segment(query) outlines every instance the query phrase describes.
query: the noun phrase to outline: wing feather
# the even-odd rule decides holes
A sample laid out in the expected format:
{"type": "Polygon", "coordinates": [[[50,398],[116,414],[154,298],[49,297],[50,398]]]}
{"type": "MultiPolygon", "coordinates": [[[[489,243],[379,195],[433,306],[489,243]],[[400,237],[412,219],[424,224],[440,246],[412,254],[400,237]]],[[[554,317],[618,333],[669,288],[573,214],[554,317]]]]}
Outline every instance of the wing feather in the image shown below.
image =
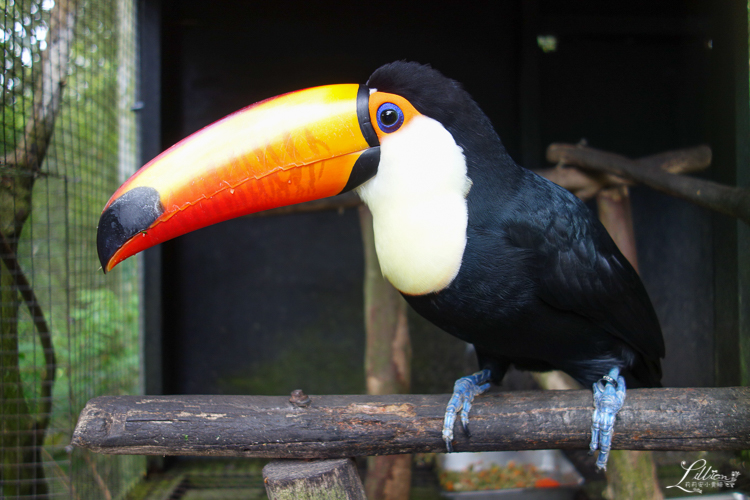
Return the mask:
{"type": "Polygon", "coordinates": [[[587,318],[643,355],[648,360],[657,361],[664,356],[665,348],[658,319],[645,289],[637,273],[621,253],[604,228],[589,212],[582,203],[563,197],[540,207],[529,216],[513,218],[506,230],[512,244],[532,255],[530,260],[537,269],[537,294],[544,301],[557,309],[574,312],[587,318]]]}

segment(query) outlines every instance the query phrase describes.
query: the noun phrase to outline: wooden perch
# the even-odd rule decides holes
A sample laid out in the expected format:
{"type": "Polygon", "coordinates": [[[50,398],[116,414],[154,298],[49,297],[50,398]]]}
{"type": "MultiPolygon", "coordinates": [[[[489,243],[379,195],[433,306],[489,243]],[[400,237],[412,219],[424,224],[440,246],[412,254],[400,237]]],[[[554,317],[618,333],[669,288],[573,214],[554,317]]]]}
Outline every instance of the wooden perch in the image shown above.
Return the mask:
{"type": "MultiPolygon", "coordinates": [[[[587,170],[623,177],[648,186],[673,196],[681,198],[699,205],[740,219],[750,226],[750,190],[728,186],[710,181],[671,173],[660,168],[653,168],[648,164],[619,155],[581,145],[565,144],[551,144],[547,151],[547,161],[575,166],[587,170]]],[[[659,161],[658,155],[654,161],[659,161]]],[[[670,171],[676,171],[673,166],[670,171]]]]}
{"type": "MultiPolygon", "coordinates": [[[[292,403],[288,397],[266,396],[109,396],[92,399],[82,411],[71,444],[97,452],[112,454],[227,456],[281,458],[334,458],[422,452],[442,452],[446,450],[440,434],[448,395],[399,395],[383,396],[355,395],[351,396],[315,396],[292,403]]],[[[631,390],[619,414],[613,444],[618,449],[661,450],[732,450],[750,448],[750,387],[731,388],[651,389],[631,390]]],[[[565,448],[587,450],[593,408],[591,391],[534,391],[530,392],[499,392],[477,397],[472,410],[470,440],[457,427],[455,446],[456,451],[479,451],[565,448]]]]}

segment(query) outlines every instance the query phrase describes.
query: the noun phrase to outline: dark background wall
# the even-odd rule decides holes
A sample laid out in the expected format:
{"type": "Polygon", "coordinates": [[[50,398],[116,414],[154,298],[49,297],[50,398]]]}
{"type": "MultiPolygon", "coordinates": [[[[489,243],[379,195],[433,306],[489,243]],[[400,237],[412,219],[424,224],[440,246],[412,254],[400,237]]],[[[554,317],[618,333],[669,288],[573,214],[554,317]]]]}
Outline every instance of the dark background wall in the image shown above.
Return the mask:
{"type": "MultiPolygon", "coordinates": [[[[712,145],[717,161],[708,176],[734,183],[736,144],[720,134],[735,134],[735,112],[720,89],[725,78],[733,78],[731,38],[722,27],[733,9],[696,1],[604,3],[595,0],[471,2],[453,5],[424,1],[342,6],[340,2],[149,1],[144,0],[144,147],[146,160],[185,136],[235,110],[262,99],[308,86],[364,81],[381,64],[399,59],[426,62],[463,84],[492,120],[512,157],[532,169],[545,166],[544,151],[549,142],[588,140],[590,145],[634,157],[705,143],[712,145]],[[542,51],[537,36],[554,36],[555,50],[542,51]]],[[[148,358],[151,393],[283,393],[300,387],[311,393],[363,391],[362,249],[356,208],[339,212],[237,219],[176,239],[147,255],[148,358]]],[[[675,386],[701,386],[739,382],[739,355],[723,347],[738,343],[736,222],[643,188],[634,188],[633,199],[641,272],[662,323],[667,343],[664,383],[675,386]]],[[[444,392],[471,367],[463,344],[412,316],[414,351],[414,392],[444,392]]]]}

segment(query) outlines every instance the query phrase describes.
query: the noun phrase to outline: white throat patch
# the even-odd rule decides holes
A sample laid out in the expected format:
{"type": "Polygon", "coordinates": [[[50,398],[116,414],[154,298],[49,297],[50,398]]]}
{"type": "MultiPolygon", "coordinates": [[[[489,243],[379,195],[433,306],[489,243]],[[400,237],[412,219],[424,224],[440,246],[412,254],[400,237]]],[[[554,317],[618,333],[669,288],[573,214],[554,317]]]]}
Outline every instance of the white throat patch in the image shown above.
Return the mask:
{"type": "Polygon", "coordinates": [[[459,271],[467,239],[466,232],[468,217],[466,197],[471,186],[462,149],[458,146],[450,133],[437,121],[425,116],[417,116],[399,130],[381,139],[378,174],[356,190],[372,212],[376,250],[383,275],[401,292],[412,295],[422,295],[440,290],[449,285],[459,271]]]}

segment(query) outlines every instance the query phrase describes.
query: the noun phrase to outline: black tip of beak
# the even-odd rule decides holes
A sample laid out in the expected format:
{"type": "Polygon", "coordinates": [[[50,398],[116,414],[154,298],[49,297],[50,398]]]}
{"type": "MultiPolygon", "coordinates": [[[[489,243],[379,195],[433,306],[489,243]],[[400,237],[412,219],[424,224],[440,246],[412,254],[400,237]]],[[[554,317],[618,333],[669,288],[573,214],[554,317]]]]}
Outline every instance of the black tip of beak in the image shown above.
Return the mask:
{"type": "Polygon", "coordinates": [[[108,263],[114,254],[133,236],[149,228],[154,221],[163,214],[164,209],[161,203],[159,193],[154,188],[146,187],[137,187],[125,193],[111,204],[102,214],[99,223],[97,233],[97,252],[104,271],[106,273],[108,263]]]}

